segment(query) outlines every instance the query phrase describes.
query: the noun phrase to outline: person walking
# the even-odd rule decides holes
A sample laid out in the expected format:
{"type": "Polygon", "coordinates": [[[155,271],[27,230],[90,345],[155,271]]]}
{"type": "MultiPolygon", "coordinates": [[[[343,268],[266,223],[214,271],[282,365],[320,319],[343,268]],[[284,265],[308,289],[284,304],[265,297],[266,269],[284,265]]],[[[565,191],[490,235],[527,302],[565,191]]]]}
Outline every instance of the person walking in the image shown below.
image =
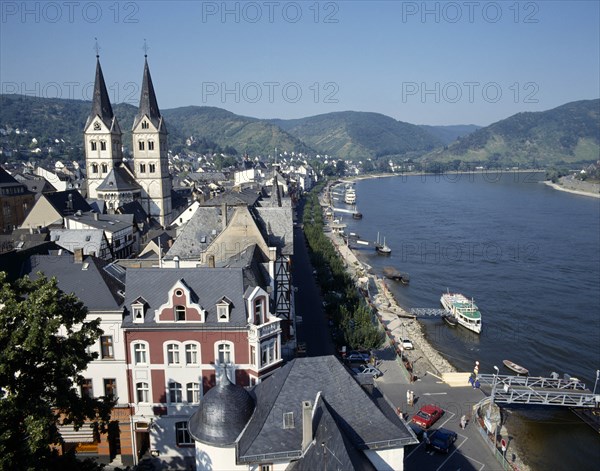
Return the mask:
{"type": "Polygon", "coordinates": [[[464,415],[463,414],[460,420],[460,425],[461,429],[465,429],[466,425],[466,416],[464,415]]]}

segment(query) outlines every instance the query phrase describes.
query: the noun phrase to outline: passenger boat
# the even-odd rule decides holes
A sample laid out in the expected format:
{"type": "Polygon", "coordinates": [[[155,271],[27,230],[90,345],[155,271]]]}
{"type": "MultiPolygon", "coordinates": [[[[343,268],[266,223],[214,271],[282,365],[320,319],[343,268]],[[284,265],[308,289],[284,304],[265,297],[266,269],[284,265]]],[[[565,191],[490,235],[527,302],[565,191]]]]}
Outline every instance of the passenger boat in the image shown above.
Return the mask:
{"type": "Polygon", "coordinates": [[[527,375],[529,374],[529,370],[509,360],[503,360],[503,364],[509,369],[518,374],[523,375],[527,375]]]}
{"type": "Polygon", "coordinates": [[[440,300],[442,305],[449,315],[453,316],[459,324],[472,331],[479,334],[481,332],[482,324],[482,317],[480,312],[473,300],[470,300],[460,293],[453,293],[447,292],[442,295],[440,300]]]}
{"type": "Polygon", "coordinates": [[[356,203],[356,193],[354,189],[352,188],[346,188],[345,192],[344,201],[346,204],[353,205],[356,203]]]}

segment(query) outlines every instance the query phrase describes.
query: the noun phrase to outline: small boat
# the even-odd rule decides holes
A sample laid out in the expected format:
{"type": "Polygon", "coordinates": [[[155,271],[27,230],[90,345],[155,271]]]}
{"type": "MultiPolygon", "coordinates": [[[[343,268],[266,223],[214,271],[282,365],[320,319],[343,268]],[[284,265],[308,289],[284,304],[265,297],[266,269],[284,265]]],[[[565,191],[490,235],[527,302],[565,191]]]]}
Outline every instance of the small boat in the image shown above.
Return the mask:
{"type": "Polygon", "coordinates": [[[453,316],[449,315],[443,315],[442,318],[446,323],[447,324],[452,327],[456,327],[458,324],[458,322],[453,316]]]}
{"type": "Polygon", "coordinates": [[[358,212],[356,212],[352,213],[353,220],[354,219],[362,219],[363,216],[362,213],[358,212]]]}
{"type": "Polygon", "coordinates": [[[509,360],[503,360],[503,364],[509,369],[518,374],[523,375],[527,375],[529,374],[529,370],[509,360]]]}
{"type": "Polygon", "coordinates": [[[383,244],[380,243],[379,234],[378,232],[378,235],[377,240],[374,245],[376,250],[379,254],[386,255],[390,255],[391,253],[391,248],[389,248],[386,244],[385,238],[384,236],[383,243],[383,244]]]}

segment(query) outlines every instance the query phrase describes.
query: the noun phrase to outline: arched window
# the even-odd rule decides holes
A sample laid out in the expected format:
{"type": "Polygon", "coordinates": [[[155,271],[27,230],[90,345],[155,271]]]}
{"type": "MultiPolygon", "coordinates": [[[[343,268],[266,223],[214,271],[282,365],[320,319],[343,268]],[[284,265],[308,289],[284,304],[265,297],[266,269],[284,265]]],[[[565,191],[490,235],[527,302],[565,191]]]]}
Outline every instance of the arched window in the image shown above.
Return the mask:
{"type": "Polygon", "coordinates": [[[148,150],[154,150],[154,141],[150,141],[152,140],[148,141],[148,150]]]}
{"type": "Polygon", "coordinates": [[[91,141],[90,142],[91,150],[94,151],[98,150],[97,149],[97,142],[93,140],[91,141]]]}
{"type": "Polygon", "coordinates": [[[139,382],[137,383],[136,384],[136,394],[137,402],[140,403],[148,403],[149,401],[149,386],[147,382],[139,382]]]}
{"type": "Polygon", "coordinates": [[[229,342],[220,342],[216,344],[217,350],[216,354],[217,362],[220,364],[224,364],[233,363],[234,358],[233,351],[233,345],[229,342]]]}
{"type": "Polygon", "coordinates": [[[195,404],[200,402],[200,384],[196,382],[186,383],[186,396],[187,402],[195,404]]]}
{"type": "Polygon", "coordinates": [[[101,151],[105,151],[106,149],[106,141],[102,140],[100,142],[100,147],[101,151]]]}
{"type": "Polygon", "coordinates": [[[171,344],[167,344],[167,364],[171,365],[175,365],[180,364],[179,344],[173,343],[169,343],[171,344]]]}
{"type": "Polygon", "coordinates": [[[185,364],[188,365],[197,365],[198,363],[198,344],[189,343],[185,345],[185,364]]]}
{"type": "Polygon", "coordinates": [[[141,149],[141,151],[145,150],[145,147],[144,142],[145,141],[142,140],[138,141],[138,147],[140,151],[141,149]]]}
{"type": "Polygon", "coordinates": [[[261,296],[254,300],[254,323],[255,325],[259,325],[263,323],[264,321],[264,312],[265,298],[261,296]]]}
{"type": "Polygon", "coordinates": [[[102,163],[101,168],[103,173],[107,173],[108,171],[108,165],[106,163],[102,163]]]}
{"type": "Polygon", "coordinates": [[[98,172],[98,164],[94,163],[91,165],[91,169],[92,173],[97,174],[98,172]]]}
{"type": "Polygon", "coordinates": [[[170,403],[179,403],[183,402],[182,395],[182,387],[181,383],[175,382],[168,382],[168,394],[170,403]]]}
{"type": "Polygon", "coordinates": [[[186,307],[183,305],[176,305],[175,308],[175,320],[178,321],[185,321],[186,319],[186,307]]]}
{"type": "Polygon", "coordinates": [[[148,351],[147,344],[139,342],[134,344],[133,343],[134,357],[134,365],[143,364],[147,364],[147,359],[148,351]]]}

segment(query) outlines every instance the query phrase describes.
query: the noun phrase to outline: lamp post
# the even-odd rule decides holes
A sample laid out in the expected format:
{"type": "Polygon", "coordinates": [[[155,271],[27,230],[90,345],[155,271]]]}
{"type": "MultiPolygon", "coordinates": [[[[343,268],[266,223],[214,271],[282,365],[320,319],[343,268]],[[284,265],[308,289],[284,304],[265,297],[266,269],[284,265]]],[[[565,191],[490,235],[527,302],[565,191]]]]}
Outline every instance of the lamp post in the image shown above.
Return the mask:
{"type": "Polygon", "coordinates": [[[492,386],[491,397],[489,407],[487,413],[487,418],[490,419],[495,396],[495,392],[498,374],[499,374],[499,368],[496,366],[492,367],[494,368],[496,372],[494,375],[492,386]]]}

